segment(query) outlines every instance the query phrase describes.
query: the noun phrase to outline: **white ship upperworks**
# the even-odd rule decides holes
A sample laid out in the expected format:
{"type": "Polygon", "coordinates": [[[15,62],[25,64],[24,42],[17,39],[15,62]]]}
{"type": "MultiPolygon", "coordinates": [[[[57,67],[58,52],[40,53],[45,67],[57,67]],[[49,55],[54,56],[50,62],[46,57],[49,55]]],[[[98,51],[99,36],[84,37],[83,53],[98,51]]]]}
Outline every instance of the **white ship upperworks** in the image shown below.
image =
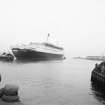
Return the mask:
{"type": "Polygon", "coordinates": [[[16,58],[16,59],[25,60],[45,60],[58,59],[62,59],[66,58],[64,56],[64,50],[63,48],[50,43],[48,43],[48,38],[50,35],[48,34],[47,38],[47,42],[43,43],[34,43],[32,42],[27,45],[23,45],[17,46],[11,48],[13,53],[16,58]]]}

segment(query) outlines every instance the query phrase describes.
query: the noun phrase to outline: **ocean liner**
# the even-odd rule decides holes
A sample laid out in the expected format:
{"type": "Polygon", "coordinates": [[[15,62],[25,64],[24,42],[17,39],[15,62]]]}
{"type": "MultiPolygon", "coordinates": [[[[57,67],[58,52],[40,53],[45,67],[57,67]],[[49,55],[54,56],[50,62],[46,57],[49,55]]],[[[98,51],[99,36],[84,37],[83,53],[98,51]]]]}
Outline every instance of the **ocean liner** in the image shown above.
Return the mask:
{"type": "MultiPolygon", "coordinates": [[[[31,43],[33,42],[29,43],[28,45],[23,45],[12,47],[12,51],[17,60],[47,60],[58,59],[62,59],[66,58],[64,56],[64,50],[63,48],[47,42],[43,43],[31,43]]],[[[48,36],[49,38],[49,33],[48,36]]]]}

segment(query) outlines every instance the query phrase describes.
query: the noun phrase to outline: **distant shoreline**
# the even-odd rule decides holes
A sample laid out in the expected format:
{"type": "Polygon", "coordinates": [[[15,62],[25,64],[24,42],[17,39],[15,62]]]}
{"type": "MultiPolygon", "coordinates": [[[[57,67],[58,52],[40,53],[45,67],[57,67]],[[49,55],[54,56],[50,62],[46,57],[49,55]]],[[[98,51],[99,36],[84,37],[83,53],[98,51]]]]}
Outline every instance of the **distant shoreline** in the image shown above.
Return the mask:
{"type": "Polygon", "coordinates": [[[87,56],[85,57],[74,57],[74,59],[82,59],[86,60],[99,61],[105,61],[105,57],[103,56],[104,57],[100,56],[87,56]]]}

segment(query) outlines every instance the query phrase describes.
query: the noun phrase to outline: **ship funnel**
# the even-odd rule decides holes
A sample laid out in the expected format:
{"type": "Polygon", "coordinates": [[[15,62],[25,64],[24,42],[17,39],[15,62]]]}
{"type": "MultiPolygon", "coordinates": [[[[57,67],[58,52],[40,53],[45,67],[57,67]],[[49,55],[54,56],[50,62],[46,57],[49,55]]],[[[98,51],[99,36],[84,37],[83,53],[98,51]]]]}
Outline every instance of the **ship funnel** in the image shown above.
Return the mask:
{"type": "Polygon", "coordinates": [[[48,39],[50,35],[48,32],[47,39],[47,43],[48,41],[48,39]]]}

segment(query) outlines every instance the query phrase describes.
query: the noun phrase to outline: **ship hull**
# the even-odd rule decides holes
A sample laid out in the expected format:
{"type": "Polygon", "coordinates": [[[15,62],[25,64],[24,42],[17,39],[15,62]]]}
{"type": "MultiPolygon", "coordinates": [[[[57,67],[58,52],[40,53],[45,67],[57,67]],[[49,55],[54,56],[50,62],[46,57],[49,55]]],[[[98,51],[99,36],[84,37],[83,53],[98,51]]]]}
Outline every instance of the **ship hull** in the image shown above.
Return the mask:
{"type": "Polygon", "coordinates": [[[26,50],[22,49],[24,50],[20,49],[22,50],[12,50],[13,53],[17,60],[46,60],[59,59],[64,59],[64,55],[62,54],[57,54],[42,52],[30,50],[26,50]]]}

